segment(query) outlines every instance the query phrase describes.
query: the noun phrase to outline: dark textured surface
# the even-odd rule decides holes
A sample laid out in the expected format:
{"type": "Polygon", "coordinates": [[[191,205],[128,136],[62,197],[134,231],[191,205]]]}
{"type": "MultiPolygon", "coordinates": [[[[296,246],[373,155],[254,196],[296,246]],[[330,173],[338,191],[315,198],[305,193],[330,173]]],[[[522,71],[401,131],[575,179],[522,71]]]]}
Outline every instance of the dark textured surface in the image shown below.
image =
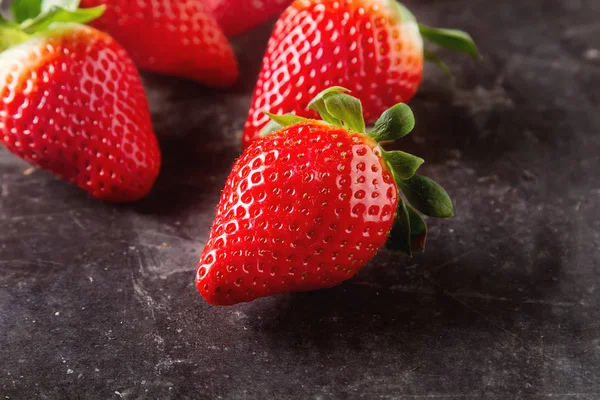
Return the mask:
{"type": "Polygon", "coordinates": [[[166,165],[150,198],[134,206],[109,206],[90,199],[81,191],[39,170],[29,174],[28,166],[0,148],[0,396],[8,398],[114,398],[299,399],[368,398],[411,399],[514,398],[600,399],[600,145],[600,25],[598,0],[425,1],[407,2],[424,23],[465,28],[477,39],[485,58],[480,64],[448,54],[458,79],[453,84],[431,67],[419,95],[412,101],[418,125],[413,138],[403,141],[410,151],[429,160],[423,171],[444,184],[456,202],[456,218],[433,222],[426,254],[410,259],[383,252],[355,278],[332,290],[279,296],[229,308],[212,308],[199,297],[193,284],[194,271],[227,172],[238,152],[239,135],[270,27],[261,28],[237,40],[245,81],[235,90],[221,94],[188,82],[145,76],[156,129],[162,143],[166,165]]]}

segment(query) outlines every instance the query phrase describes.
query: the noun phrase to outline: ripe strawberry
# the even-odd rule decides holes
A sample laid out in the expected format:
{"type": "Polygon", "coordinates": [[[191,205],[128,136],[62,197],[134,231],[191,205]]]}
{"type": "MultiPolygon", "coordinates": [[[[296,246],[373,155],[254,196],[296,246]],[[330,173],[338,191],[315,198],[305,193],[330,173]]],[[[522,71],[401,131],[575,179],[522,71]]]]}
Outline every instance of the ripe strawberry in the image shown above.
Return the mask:
{"type": "Polygon", "coordinates": [[[27,5],[32,2],[17,0],[13,5],[13,15],[25,21],[20,25],[0,19],[0,85],[0,142],[16,155],[77,185],[99,199],[114,202],[134,201],[144,197],[151,189],[158,175],[160,164],[160,151],[151,124],[148,106],[143,87],[135,66],[123,48],[107,34],[84,25],[59,22],[72,21],[84,22],[101,14],[103,9],[69,10],[53,7],[36,17],[28,14],[27,5]]]}
{"type": "Polygon", "coordinates": [[[395,0],[297,0],[286,9],[276,24],[268,45],[253,97],[243,136],[243,148],[260,137],[260,130],[269,120],[264,111],[279,113],[284,111],[307,117],[315,117],[314,113],[306,109],[311,97],[330,85],[341,85],[349,88],[365,105],[365,120],[370,124],[388,107],[396,103],[409,101],[417,90],[422,78],[424,58],[432,61],[447,71],[446,67],[434,54],[423,49],[423,38],[444,46],[478,56],[477,48],[468,34],[454,30],[431,28],[417,22],[409,10],[395,0]]]}
{"type": "Polygon", "coordinates": [[[291,2],[291,0],[263,0],[259,1],[247,0],[207,0],[207,6],[224,32],[228,37],[236,35],[244,32],[267,21],[271,18],[282,12],[291,2]]]}
{"type": "Polygon", "coordinates": [[[410,253],[424,248],[426,232],[425,222],[412,207],[406,206],[400,194],[400,190],[416,209],[425,214],[436,217],[452,217],[452,203],[445,191],[432,180],[414,174],[424,160],[400,151],[385,151],[378,143],[399,138],[413,130],[414,120],[410,107],[398,103],[382,115],[371,133],[366,134],[360,101],[344,93],[346,89],[333,87],[319,94],[310,104],[310,108],[320,113],[324,121],[306,119],[291,115],[271,115],[276,124],[274,132],[250,145],[236,162],[223,190],[209,238],[200,258],[196,278],[197,288],[210,304],[229,305],[283,292],[312,290],[334,286],[351,277],[371,259],[386,243],[392,248],[410,253]]]}
{"type": "Polygon", "coordinates": [[[232,86],[238,77],[238,67],[232,48],[215,20],[205,8],[202,0],[146,0],[142,1],[122,0],[81,0],[82,6],[87,7],[106,5],[106,13],[99,19],[94,22],[93,26],[110,34],[125,47],[138,67],[160,73],[192,79],[209,86],[220,88],[232,86]]]}

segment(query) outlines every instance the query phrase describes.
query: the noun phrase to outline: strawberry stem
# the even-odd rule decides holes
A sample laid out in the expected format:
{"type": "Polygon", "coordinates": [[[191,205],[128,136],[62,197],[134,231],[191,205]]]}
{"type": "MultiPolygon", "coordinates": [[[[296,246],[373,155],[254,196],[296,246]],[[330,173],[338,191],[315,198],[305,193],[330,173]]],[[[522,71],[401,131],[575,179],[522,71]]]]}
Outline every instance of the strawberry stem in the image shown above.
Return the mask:
{"type": "Polygon", "coordinates": [[[350,91],[348,89],[341,87],[334,86],[324,90],[317,95],[308,105],[308,108],[313,110],[317,112],[321,117],[324,121],[337,126],[342,126],[340,119],[335,117],[329,113],[325,104],[325,98],[328,96],[350,91]]]}

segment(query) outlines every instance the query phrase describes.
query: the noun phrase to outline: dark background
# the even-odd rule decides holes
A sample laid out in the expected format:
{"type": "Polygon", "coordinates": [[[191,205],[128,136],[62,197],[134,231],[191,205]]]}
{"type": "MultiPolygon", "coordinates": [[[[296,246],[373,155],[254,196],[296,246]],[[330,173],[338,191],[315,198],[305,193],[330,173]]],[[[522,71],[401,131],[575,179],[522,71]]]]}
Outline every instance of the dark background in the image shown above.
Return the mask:
{"type": "Polygon", "coordinates": [[[244,77],[236,89],[219,93],[182,80],[144,75],[155,126],[164,152],[164,168],[152,194],[138,205],[114,206],[95,201],[79,189],[29,166],[0,147],[0,396],[22,398],[377,399],[600,399],[600,179],[600,94],[600,1],[594,0],[415,0],[406,2],[421,21],[431,25],[457,27],[471,32],[485,57],[480,63],[442,51],[457,77],[454,83],[430,66],[420,92],[411,102],[417,117],[417,130],[402,142],[404,147],[428,160],[422,171],[445,185],[455,202],[456,218],[432,222],[427,252],[412,259],[381,252],[358,276],[331,290],[278,296],[228,308],[209,307],[196,292],[193,281],[196,263],[208,234],[221,188],[239,149],[241,131],[271,24],[235,39],[244,77]]]}

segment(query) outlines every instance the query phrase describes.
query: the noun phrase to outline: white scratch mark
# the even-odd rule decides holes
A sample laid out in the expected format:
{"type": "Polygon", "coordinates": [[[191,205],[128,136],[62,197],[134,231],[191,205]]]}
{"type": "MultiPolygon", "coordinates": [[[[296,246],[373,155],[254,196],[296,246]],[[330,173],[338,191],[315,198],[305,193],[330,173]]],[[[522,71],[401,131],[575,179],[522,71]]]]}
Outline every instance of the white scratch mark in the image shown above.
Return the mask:
{"type": "Polygon", "coordinates": [[[95,210],[92,208],[83,208],[81,209],[76,209],[68,211],[63,211],[50,213],[30,214],[17,215],[7,216],[0,216],[0,220],[6,220],[15,222],[23,220],[28,220],[33,219],[33,220],[45,218],[48,219],[57,216],[61,216],[73,212],[82,212],[95,210]]]}
{"type": "Polygon", "coordinates": [[[600,58],[600,52],[599,50],[594,48],[589,48],[584,54],[584,59],[589,60],[596,60],[600,58]]]}
{"type": "Polygon", "coordinates": [[[565,31],[565,35],[568,37],[578,36],[581,35],[588,36],[592,33],[596,31],[600,30],[600,22],[595,22],[590,24],[585,25],[581,25],[570,28],[565,31]]]}
{"type": "Polygon", "coordinates": [[[454,293],[444,292],[450,296],[460,298],[471,298],[503,302],[514,302],[520,304],[530,304],[547,305],[561,307],[580,307],[585,308],[587,305],[584,303],[579,302],[579,303],[559,301],[544,300],[538,299],[513,299],[505,297],[493,296],[485,294],[479,293],[454,293]]]}
{"type": "Polygon", "coordinates": [[[76,225],[78,225],[81,229],[85,230],[86,229],[84,225],[79,221],[74,212],[70,212],[69,214],[71,218],[72,218],[76,225]]]}
{"type": "Polygon", "coordinates": [[[454,104],[458,106],[466,107],[472,115],[476,115],[480,113],[487,112],[501,108],[514,108],[514,103],[502,85],[503,81],[502,75],[496,81],[491,89],[487,89],[481,86],[477,86],[473,91],[469,90],[456,90],[455,93],[454,104]]]}
{"type": "Polygon", "coordinates": [[[36,259],[32,260],[13,259],[11,260],[0,260],[0,265],[8,265],[12,264],[23,265],[27,265],[34,264],[40,266],[44,266],[49,264],[52,265],[60,266],[64,266],[64,264],[58,262],[47,260],[36,259]]]}

